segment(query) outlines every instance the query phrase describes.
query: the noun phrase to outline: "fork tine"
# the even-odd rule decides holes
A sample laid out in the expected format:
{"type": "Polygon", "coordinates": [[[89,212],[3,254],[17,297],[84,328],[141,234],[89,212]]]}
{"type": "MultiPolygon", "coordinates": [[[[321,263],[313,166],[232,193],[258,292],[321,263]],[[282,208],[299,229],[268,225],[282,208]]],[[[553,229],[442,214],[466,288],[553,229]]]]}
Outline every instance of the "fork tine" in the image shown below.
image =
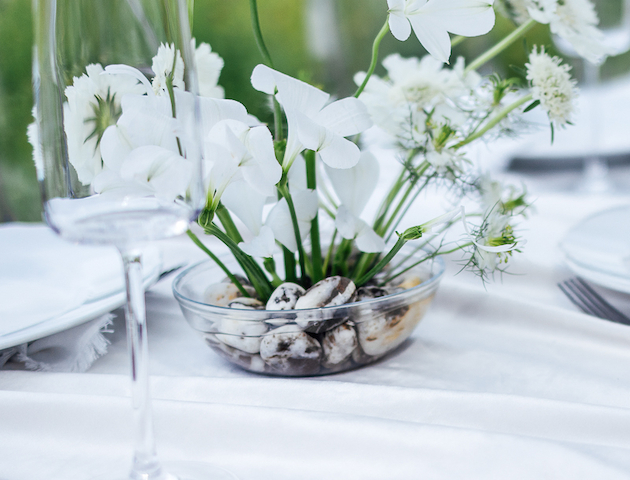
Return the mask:
{"type": "Polygon", "coordinates": [[[617,309],[613,306],[593,289],[589,284],[580,277],[576,277],[576,281],[580,286],[583,292],[589,292],[586,294],[588,298],[598,305],[601,310],[607,314],[608,318],[619,323],[630,324],[630,318],[617,309]]]}
{"type": "MultiPolygon", "coordinates": [[[[589,307],[593,314],[601,318],[610,319],[611,317],[611,313],[602,302],[601,297],[597,298],[594,294],[595,292],[591,289],[585,287],[584,283],[577,278],[569,279],[568,283],[573,290],[575,294],[580,296],[581,300],[589,307]]],[[[613,312],[612,316],[614,316],[613,312]]]]}
{"type": "Polygon", "coordinates": [[[593,288],[580,278],[578,277],[557,284],[569,299],[586,313],[615,322],[630,325],[630,318],[615,308],[596,292],[593,288]]]}
{"type": "Polygon", "coordinates": [[[584,302],[581,296],[578,295],[574,292],[573,287],[568,281],[564,281],[557,284],[558,286],[571,302],[573,303],[584,312],[591,315],[597,316],[601,318],[601,315],[597,313],[592,309],[590,305],[584,302]]]}

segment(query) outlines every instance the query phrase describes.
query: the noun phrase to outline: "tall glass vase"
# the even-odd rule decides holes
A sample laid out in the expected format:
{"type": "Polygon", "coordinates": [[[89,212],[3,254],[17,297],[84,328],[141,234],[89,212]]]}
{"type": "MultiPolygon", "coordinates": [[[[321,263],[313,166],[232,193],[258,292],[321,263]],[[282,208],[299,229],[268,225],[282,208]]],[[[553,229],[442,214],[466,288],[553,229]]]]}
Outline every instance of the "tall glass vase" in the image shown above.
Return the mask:
{"type": "MultiPolygon", "coordinates": [[[[149,390],[147,334],[142,276],[141,246],[146,242],[182,234],[199,212],[204,200],[202,165],[201,127],[197,80],[191,43],[188,4],[183,0],[34,0],[35,41],[33,71],[37,132],[36,162],[46,222],[60,236],[72,242],[114,245],[120,252],[124,266],[127,295],[126,313],[135,423],[135,442],[132,466],[126,478],[147,480],[170,479],[221,479],[234,478],[230,473],[205,465],[178,465],[188,473],[167,472],[158,459],[154,441],[149,390]]],[[[119,478],[105,473],[101,478],[119,478]]]]}

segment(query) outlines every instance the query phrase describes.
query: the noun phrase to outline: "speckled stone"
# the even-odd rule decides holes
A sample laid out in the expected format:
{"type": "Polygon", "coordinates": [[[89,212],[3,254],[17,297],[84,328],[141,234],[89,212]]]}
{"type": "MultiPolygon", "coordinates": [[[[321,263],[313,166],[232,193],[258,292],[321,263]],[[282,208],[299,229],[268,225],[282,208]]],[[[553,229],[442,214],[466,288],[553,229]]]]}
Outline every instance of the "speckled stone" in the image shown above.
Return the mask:
{"type": "Polygon", "coordinates": [[[249,297],[238,297],[229,303],[228,306],[230,308],[242,309],[251,310],[261,310],[265,308],[265,305],[259,300],[255,298],[249,297]]]}
{"type": "Polygon", "coordinates": [[[305,289],[299,285],[291,282],[285,282],[276,288],[270,297],[266,305],[266,309],[275,311],[284,310],[293,310],[299,298],[305,293],[305,289]]]}
{"type": "Polygon", "coordinates": [[[260,347],[260,354],[265,363],[276,373],[295,376],[316,374],[320,369],[320,361],[322,354],[322,347],[318,341],[304,332],[297,330],[296,325],[286,325],[271,331],[263,337],[260,347]]]}
{"type": "MultiPolygon", "coordinates": [[[[209,286],[204,293],[203,297],[205,302],[212,305],[221,306],[226,306],[231,302],[237,298],[242,297],[242,294],[238,288],[233,283],[217,283],[209,286]]],[[[255,295],[255,290],[251,287],[244,287],[250,295],[255,295]]]]}
{"type": "Polygon", "coordinates": [[[354,300],[356,302],[378,298],[390,294],[389,290],[383,287],[373,286],[364,286],[357,289],[354,300]]]}
{"type": "Polygon", "coordinates": [[[321,343],[323,350],[322,365],[327,368],[333,368],[341,364],[350,358],[353,352],[358,347],[358,342],[356,332],[352,325],[345,323],[325,333],[321,343]]]}
{"type": "Polygon", "coordinates": [[[338,306],[352,301],[356,288],[355,284],[350,279],[339,276],[335,276],[325,278],[308,289],[297,301],[295,307],[297,309],[302,309],[317,308],[329,306],[338,306]]]}
{"type": "Polygon", "coordinates": [[[230,362],[250,371],[261,373],[265,372],[266,365],[259,354],[252,354],[232,347],[222,342],[213,334],[205,333],[204,338],[207,344],[217,353],[230,362]]]}
{"type": "Polygon", "coordinates": [[[263,322],[258,322],[232,319],[228,318],[223,318],[220,322],[218,328],[218,332],[216,336],[221,342],[239,350],[249,353],[259,353],[262,336],[268,331],[268,326],[263,322]]]}
{"type": "MultiPolygon", "coordinates": [[[[314,309],[324,307],[339,306],[353,301],[356,290],[356,286],[351,280],[344,277],[336,276],[329,277],[317,283],[307,290],[305,294],[297,300],[295,310],[308,309],[314,309]]],[[[322,320],[320,311],[307,312],[299,313],[295,321],[304,331],[315,334],[321,333],[334,328],[345,322],[348,318],[341,309],[334,317],[322,320]]]]}

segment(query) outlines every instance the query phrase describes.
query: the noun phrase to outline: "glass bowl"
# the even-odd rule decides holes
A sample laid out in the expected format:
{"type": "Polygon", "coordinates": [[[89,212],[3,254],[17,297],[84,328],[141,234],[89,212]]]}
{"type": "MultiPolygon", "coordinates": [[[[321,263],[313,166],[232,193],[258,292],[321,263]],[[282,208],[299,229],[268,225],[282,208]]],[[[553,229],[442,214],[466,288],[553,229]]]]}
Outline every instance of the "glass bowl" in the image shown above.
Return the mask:
{"type": "MultiPolygon", "coordinates": [[[[406,340],[423,317],[434,296],[445,269],[443,259],[437,257],[415,267],[412,272],[420,278],[421,283],[405,290],[376,298],[335,306],[297,310],[260,310],[211,305],[205,299],[208,286],[222,282],[226,275],[213,261],[209,260],[188,268],[173,281],[173,292],[187,321],[202,337],[211,348],[225,359],[248,371],[279,376],[302,376],[323,375],[353,369],[373,362],[396,349],[406,340]]],[[[235,273],[240,273],[233,263],[226,265],[235,273]]],[[[409,265],[414,261],[415,256],[410,258],[409,265]]]]}

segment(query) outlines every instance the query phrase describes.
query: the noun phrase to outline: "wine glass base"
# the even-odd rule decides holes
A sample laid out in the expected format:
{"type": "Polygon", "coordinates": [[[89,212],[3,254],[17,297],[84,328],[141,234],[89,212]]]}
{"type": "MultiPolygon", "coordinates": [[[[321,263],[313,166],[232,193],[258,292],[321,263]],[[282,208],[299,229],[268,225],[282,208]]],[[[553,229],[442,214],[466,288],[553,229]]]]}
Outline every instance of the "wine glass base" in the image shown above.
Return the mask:
{"type": "MultiPolygon", "coordinates": [[[[176,461],[172,462],[167,462],[163,463],[163,473],[157,477],[147,477],[146,480],[239,480],[237,476],[230,472],[218,466],[202,462],[176,461]]],[[[90,480],[131,480],[130,474],[129,470],[116,470],[118,471],[102,474],[90,480]]]]}

